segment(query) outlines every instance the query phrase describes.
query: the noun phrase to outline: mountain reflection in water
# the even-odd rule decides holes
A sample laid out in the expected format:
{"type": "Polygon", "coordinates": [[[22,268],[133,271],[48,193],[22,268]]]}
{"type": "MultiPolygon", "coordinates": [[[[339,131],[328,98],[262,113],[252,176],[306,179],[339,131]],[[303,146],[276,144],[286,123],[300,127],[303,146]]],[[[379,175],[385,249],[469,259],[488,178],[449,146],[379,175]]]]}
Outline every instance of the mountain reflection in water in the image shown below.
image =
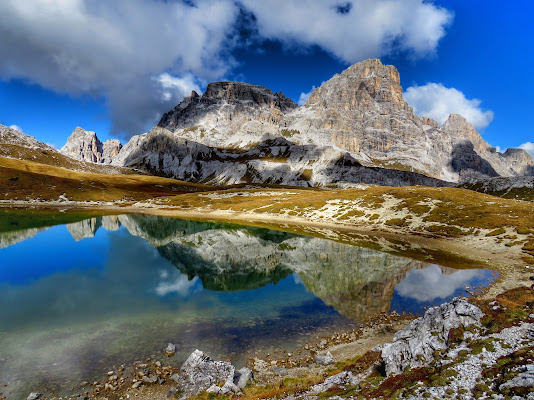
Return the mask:
{"type": "Polygon", "coordinates": [[[62,226],[24,230],[0,234],[0,384],[7,383],[10,393],[29,388],[40,389],[44,385],[58,391],[67,383],[95,378],[115,364],[128,362],[158,352],[169,341],[177,343],[180,350],[172,361],[179,365],[196,346],[218,357],[230,357],[237,365],[260,349],[298,346],[315,335],[349,327],[373,315],[390,310],[420,312],[427,306],[440,303],[464,291],[466,286],[490,283],[492,276],[487,270],[456,270],[328,240],[266,229],[141,215],[123,215],[98,217],[62,226]]]}

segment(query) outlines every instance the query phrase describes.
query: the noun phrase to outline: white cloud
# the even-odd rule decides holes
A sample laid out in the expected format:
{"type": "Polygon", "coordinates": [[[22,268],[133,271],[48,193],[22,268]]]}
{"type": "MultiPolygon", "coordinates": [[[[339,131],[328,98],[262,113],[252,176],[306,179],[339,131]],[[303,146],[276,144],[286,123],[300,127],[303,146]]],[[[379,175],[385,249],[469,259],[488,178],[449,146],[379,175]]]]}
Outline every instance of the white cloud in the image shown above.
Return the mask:
{"type": "Polygon", "coordinates": [[[534,158],[534,143],[530,142],[527,142],[522,144],[518,147],[525,150],[534,158]]]}
{"type": "Polygon", "coordinates": [[[297,48],[319,46],[345,62],[355,62],[400,51],[420,56],[433,53],[452,18],[451,12],[423,0],[354,0],[337,4],[329,0],[273,0],[267,1],[245,0],[238,2],[231,0],[125,0],[103,1],[79,0],[5,0],[0,2],[0,79],[23,78],[53,91],[73,95],[87,95],[107,100],[114,132],[140,133],[156,122],[161,113],[173,107],[185,95],[207,82],[225,76],[236,63],[230,51],[237,46],[250,45],[254,39],[272,39],[297,48]],[[237,29],[244,26],[257,34],[253,39],[238,38],[237,29]],[[241,6],[255,17],[242,22],[241,6]]]}
{"type": "Polygon", "coordinates": [[[84,0],[5,0],[0,3],[0,77],[4,79],[25,78],[53,91],[79,95],[85,94],[106,98],[115,131],[140,133],[162,113],[175,105],[180,92],[178,88],[173,91],[161,87],[159,77],[165,73],[187,81],[193,76],[202,80],[209,80],[222,76],[233,63],[226,50],[227,37],[232,34],[235,21],[239,11],[234,2],[227,0],[196,0],[194,7],[179,1],[140,0],[120,0],[99,2],[84,0]]]}
{"type": "Polygon", "coordinates": [[[198,277],[194,277],[192,280],[188,280],[186,275],[181,274],[172,281],[164,281],[169,278],[166,272],[160,274],[162,280],[155,289],[157,296],[163,296],[167,295],[171,293],[175,293],[183,297],[185,297],[194,291],[194,288],[198,280],[198,277]]]}
{"type": "Polygon", "coordinates": [[[17,125],[11,125],[8,127],[19,132],[23,133],[23,131],[21,127],[17,125]]]}
{"type": "Polygon", "coordinates": [[[195,78],[192,74],[187,74],[182,78],[171,75],[167,73],[164,73],[155,79],[159,82],[162,90],[161,94],[164,101],[168,101],[172,100],[177,101],[190,94],[194,89],[197,93],[202,91],[195,78]]]}
{"type": "Polygon", "coordinates": [[[478,130],[485,128],[490,124],[495,114],[491,110],[485,111],[481,109],[481,100],[475,99],[467,99],[462,92],[454,88],[448,88],[439,83],[429,83],[423,86],[414,86],[410,87],[405,91],[404,96],[405,99],[413,108],[416,115],[430,117],[442,124],[447,120],[450,114],[455,113],[463,116],[478,130]]]}
{"type": "Polygon", "coordinates": [[[305,93],[303,92],[301,93],[297,103],[300,106],[304,105],[312,93],[316,88],[315,86],[312,86],[311,90],[309,92],[305,93]]]}
{"type": "Polygon", "coordinates": [[[417,57],[425,56],[434,52],[453,16],[449,11],[422,0],[358,0],[333,2],[332,0],[272,0],[268,1],[242,0],[243,5],[256,15],[258,32],[262,36],[270,39],[279,40],[289,45],[306,46],[317,45],[344,61],[352,63],[368,58],[373,58],[386,55],[393,51],[402,51],[411,53],[417,57]]]}
{"type": "Polygon", "coordinates": [[[444,274],[440,267],[435,264],[423,269],[409,271],[405,279],[396,286],[395,290],[400,296],[405,297],[412,298],[420,302],[429,301],[440,298],[446,298],[453,295],[457,289],[465,288],[476,277],[482,278],[484,275],[484,271],[475,269],[467,270],[461,270],[448,274],[444,274]]]}

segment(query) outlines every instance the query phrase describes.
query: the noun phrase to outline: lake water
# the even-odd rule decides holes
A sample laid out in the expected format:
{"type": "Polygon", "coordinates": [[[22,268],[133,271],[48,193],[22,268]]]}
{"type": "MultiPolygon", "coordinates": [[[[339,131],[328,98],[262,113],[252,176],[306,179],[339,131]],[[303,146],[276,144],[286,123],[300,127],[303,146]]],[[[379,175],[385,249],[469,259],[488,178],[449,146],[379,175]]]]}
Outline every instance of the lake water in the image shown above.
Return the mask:
{"type": "Polygon", "coordinates": [[[170,361],[178,367],[196,347],[217,359],[230,358],[238,367],[256,354],[280,348],[293,349],[303,345],[306,340],[341,329],[350,329],[369,317],[387,311],[422,313],[425,307],[439,304],[455,296],[466,294],[466,288],[488,285],[493,279],[491,271],[478,269],[456,270],[327,240],[265,229],[137,215],[96,217],[72,224],[24,230],[0,234],[0,384],[7,384],[0,391],[8,398],[25,398],[30,391],[51,391],[62,394],[75,390],[82,381],[99,379],[114,366],[125,364],[154,355],[161,357],[161,351],[168,342],[176,343],[179,351],[170,361]]]}

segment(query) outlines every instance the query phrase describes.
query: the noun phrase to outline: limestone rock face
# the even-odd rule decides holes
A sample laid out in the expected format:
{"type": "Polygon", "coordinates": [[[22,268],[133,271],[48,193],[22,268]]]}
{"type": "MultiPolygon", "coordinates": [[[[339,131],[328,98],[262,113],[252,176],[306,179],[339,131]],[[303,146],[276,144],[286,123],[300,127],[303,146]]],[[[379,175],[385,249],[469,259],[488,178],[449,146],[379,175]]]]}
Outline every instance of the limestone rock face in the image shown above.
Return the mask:
{"type": "Polygon", "coordinates": [[[220,382],[225,383],[220,389],[225,390],[222,394],[239,392],[239,388],[234,383],[235,367],[228,362],[222,361],[213,361],[199,350],[195,350],[184,363],[180,369],[180,373],[176,379],[179,388],[182,394],[187,397],[196,395],[204,390],[209,389],[213,392],[215,388],[211,386],[216,386],[220,382]]]}
{"type": "Polygon", "coordinates": [[[217,82],[210,84],[203,96],[194,92],[171,111],[165,114],[156,128],[144,135],[134,137],[116,159],[116,165],[130,166],[177,178],[215,184],[250,183],[272,183],[303,186],[347,185],[364,183],[399,186],[410,185],[444,186],[442,181],[455,182],[476,178],[528,175],[534,174],[534,163],[526,152],[515,149],[501,155],[484,140],[463,117],[453,114],[442,128],[431,118],[419,118],[403,99],[399,74],[395,67],[383,64],[377,59],[361,62],[336,75],[313,92],[303,107],[298,107],[281,93],[276,94],[263,87],[237,82],[217,82]],[[429,181],[427,177],[437,178],[441,181],[429,181]]]}
{"type": "Polygon", "coordinates": [[[66,144],[61,148],[61,152],[66,155],[77,160],[90,162],[100,164],[111,164],[113,158],[117,156],[122,147],[120,141],[115,139],[107,141],[103,143],[99,140],[95,132],[83,130],[85,129],[78,127],[74,129],[66,144]]]}
{"type": "Polygon", "coordinates": [[[443,304],[440,306],[431,308],[421,317],[412,322],[407,328],[396,333],[393,342],[383,346],[382,357],[384,361],[387,375],[402,373],[406,367],[416,368],[427,365],[434,358],[433,351],[447,348],[446,343],[450,329],[461,327],[466,327],[474,324],[479,326],[483,313],[479,308],[462,299],[455,298],[452,302],[443,304]]]}
{"type": "MultiPolygon", "coordinates": [[[[54,152],[55,150],[51,147],[24,133],[18,131],[7,126],[0,124],[0,144],[2,147],[13,146],[19,146],[32,149],[36,149],[41,150],[50,151],[54,152]]],[[[9,155],[2,152],[0,152],[0,155],[9,155]]]]}
{"type": "Polygon", "coordinates": [[[66,154],[89,161],[131,167],[174,178],[218,185],[244,183],[265,183],[300,186],[347,186],[359,184],[448,186],[452,183],[502,176],[509,177],[534,175],[534,162],[527,152],[512,148],[502,155],[488,144],[462,116],[453,113],[442,127],[430,118],[416,116],[403,98],[399,74],[396,68],[374,59],[361,62],[334,76],[313,92],[304,106],[299,107],[282,93],[274,93],[265,87],[237,82],[216,82],[209,84],[203,95],[193,92],[172,110],[163,115],[157,127],[142,135],[134,136],[122,149],[117,141],[101,144],[93,133],[77,128],[63,149],[66,154]]]}
{"type": "Polygon", "coordinates": [[[248,144],[260,141],[264,133],[270,132],[274,133],[278,132],[277,126],[283,118],[285,112],[296,108],[297,104],[282,93],[274,93],[270,90],[260,86],[238,82],[215,82],[209,84],[204,94],[200,96],[194,91],[172,110],[162,116],[158,126],[177,134],[181,137],[204,144],[212,146],[226,147],[231,145],[240,146],[244,145],[243,138],[248,144]]]}

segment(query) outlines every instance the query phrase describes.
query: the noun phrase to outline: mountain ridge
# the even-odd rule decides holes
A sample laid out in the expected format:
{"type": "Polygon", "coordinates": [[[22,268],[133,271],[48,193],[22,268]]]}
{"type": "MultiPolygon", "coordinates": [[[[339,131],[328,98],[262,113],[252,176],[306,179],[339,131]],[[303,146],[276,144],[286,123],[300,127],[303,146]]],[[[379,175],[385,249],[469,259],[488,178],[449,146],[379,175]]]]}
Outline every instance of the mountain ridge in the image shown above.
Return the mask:
{"type": "MultiPolygon", "coordinates": [[[[203,95],[193,92],[174,108],[163,115],[156,127],[144,134],[135,136],[114,154],[104,159],[113,165],[137,168],[161,175],[211,184],[249,183],[275,183],[302,186],[352,185],[362,183],[394,185],[425,184],[424,179],[390,179],[391,170],[400,170],[451,183],[502,176],[506,177],[534,175],[534,160],[522,149],[512,149],[502,154],[487,143],[464,117],[453,113],[442,126],[430,118],[416,116],[407,102],[403,99],[399,73],[394,66],[382,64],[380,60],[374,59],[354,64],[313,91],[305,104],[299,107],[282,93],[275,93],[261,86],[238,82],[214,82],[209,84],[203,95]],[[278,148],[243,162],[242,154],[252,150],[260,144],[282,137],[289,142],[286,157],[271,157],[278,148]],[[341,159],[355,160],[353,168],[341,173],[332,168],[341,159]],[[371,179],[357,177],[369,173],[368,168],[380,168],[384,176],[371,179]],[[321,148],[319,158],[314,152],[321,148]]],[[[71,147],[77,149],[87,145],[71,141],[71,147]]]]}

